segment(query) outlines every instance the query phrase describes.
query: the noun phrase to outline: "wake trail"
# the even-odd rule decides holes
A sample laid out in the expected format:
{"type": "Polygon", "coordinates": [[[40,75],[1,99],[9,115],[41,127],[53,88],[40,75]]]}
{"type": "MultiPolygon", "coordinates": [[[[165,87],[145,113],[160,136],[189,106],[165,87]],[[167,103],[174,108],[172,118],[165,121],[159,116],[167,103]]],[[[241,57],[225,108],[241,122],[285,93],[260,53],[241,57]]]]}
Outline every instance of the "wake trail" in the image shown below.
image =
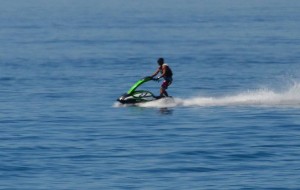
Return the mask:
{"type": "Polygon", "coordinates": [[[201,96],[188,98],[185,99],[181,98],[175,98],[172,101],[163,99],[151,102],[140,104],[137,106],[144,107],[159,107],[157,108],[166,107],[178,107],[176,106],[193,107],[198,106],[198,107],[221,106],[264,106],[287,107],[300,107],[300,83],[296,83],[284,91],[278,92],[268,89],[264,89],[250,90],[232,95],[217,97],[205,97],[201,96]]]}

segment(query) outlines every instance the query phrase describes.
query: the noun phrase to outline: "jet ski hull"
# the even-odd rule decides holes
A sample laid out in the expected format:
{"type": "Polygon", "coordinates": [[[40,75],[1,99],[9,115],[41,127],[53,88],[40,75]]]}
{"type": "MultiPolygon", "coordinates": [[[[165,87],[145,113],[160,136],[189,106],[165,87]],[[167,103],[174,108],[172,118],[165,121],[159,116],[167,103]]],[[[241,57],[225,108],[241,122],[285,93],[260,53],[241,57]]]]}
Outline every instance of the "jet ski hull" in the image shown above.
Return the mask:
{"type": "Polygon", "coordinates": [[[135,91],[135,92],[131,94],[125,93],[116,100],[123,104],[132,104],[148,102],[150,101],[157,100],[158,98],[154,96],[151,92],[147,91],[135,91]]]}

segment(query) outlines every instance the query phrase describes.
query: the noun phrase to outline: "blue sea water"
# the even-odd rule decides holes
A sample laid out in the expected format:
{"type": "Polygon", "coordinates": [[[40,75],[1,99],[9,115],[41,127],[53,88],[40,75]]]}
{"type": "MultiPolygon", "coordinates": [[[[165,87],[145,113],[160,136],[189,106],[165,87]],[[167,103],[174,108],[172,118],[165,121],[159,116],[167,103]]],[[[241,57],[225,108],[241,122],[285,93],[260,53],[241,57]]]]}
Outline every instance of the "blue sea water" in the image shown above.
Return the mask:
{"type": "MultiPolygon", "coordinates": [[[[25,0],[1,0],[0,8],[0,189],[26,190],[45,189],[188,189],[283,189],[292,190],[300,189],[300,0],[163,0],[141,1],[103,0],[25,0]],[[162,56],[174,71],[174,82],[167,91],[174,97],[174,102],[159,101],[133,106],[122,106],[115,100],[130,88],[137,80],[154,72],[157,67],[156,60],[162,56]]],[[[160,84],[152,81],[143,87],[158,95],[160,84]]]]}

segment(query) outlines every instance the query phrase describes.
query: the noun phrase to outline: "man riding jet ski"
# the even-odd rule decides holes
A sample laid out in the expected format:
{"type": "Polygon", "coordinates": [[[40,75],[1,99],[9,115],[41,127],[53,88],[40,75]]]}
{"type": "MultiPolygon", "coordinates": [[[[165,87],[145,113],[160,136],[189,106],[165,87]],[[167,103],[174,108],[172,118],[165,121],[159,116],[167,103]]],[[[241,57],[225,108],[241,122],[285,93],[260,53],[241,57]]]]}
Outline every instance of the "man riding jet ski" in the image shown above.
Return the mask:
{"type": "Polygon", "coordinates": [[[163,58],[159,58],[157,62],[159,66],[155,73],[151,76],[146,77],[138,81],[132,86],[128,92],[124,94],[116,100],[123,104],[131,104],[147,102],[167,97],[169,97],[169,96],[166,90],[173,80],[172,77],[173,74],[172,71],[168,65],[164,63],[164,59],[163,58]],[[149,91],[143,90],[136,91],[137,88],[144,83],[149,81],[154,80],[158,81],[160,78],[164,78],[164,80],[161,86],[160,92],[160,96],[155,96],[153,93],[149,91]],[[158,78],[154,78],[155,76],[159,74],[160,72],[161,74],[158,78]]]}

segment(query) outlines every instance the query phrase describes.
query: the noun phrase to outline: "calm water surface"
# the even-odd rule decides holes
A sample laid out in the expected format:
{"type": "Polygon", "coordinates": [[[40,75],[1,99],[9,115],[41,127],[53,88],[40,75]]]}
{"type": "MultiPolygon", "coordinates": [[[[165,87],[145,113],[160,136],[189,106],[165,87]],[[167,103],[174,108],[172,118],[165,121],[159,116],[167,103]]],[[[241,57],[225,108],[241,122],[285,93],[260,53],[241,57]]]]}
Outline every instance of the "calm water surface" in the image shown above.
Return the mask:
{"type": "MultiPolygon", "coordinates": [[[[210,1],[182,0],[150,1],[78,1],[65,0],[41,1],[33,0],[23,1],[13,0],[0,2],[0,167],[0,189],[183,189],[300,189],[300,68],[299,61],[300,33],[300,3],[295,0],[255,0],[250,2],[234,0],[210,1]],[[168,91],[175,98],[174,102],[155,102],[133,106],[120,106],[115,100],[140,78],[152,74],[156,68],[156,58],[163,56],[174,72],[174,82],[168,91]]],[[[150,82],[143,87],[158,95],[160,83],[150,82]]]]}

